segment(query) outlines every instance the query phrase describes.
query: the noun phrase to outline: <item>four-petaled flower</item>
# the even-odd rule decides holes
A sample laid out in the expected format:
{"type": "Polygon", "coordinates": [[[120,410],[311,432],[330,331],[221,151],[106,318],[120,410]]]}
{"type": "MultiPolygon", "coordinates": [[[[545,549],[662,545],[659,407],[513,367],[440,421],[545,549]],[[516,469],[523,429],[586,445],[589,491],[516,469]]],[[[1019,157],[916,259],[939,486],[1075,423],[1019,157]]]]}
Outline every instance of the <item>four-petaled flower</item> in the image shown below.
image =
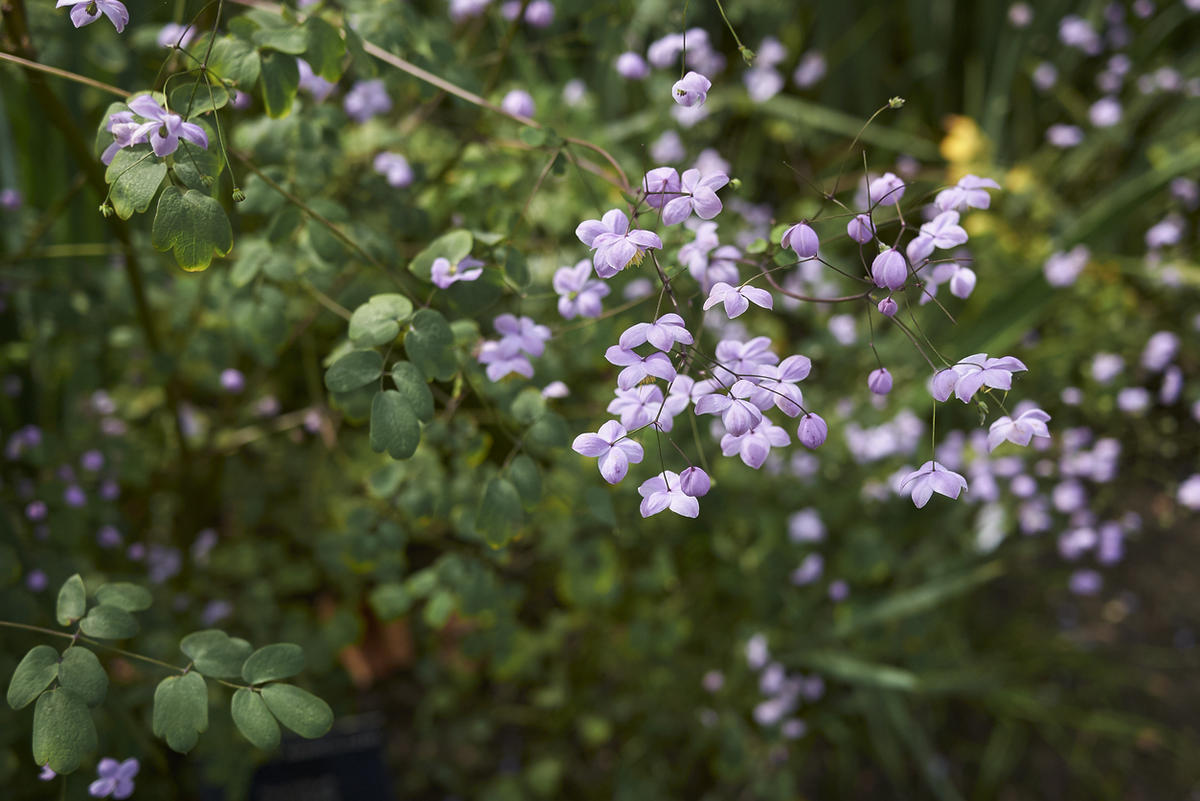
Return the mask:
{"type": "Polygon", "coordinates": [[[760,468],[769,454],[772,447],[784,447],[790,443],[790,438],[785,430],[764,418],[751,429],[738,435],[731,432],[722,437],[720,444],[724,455],[730,456],[736,453],[748,467],[755,469],[760,468]]]}
{"type": "Polygon", "coordinates": [[[987,440],[989,451],[993,450],[1005,441],[1009,441],[1021,446],[1027,446],[1033,437],[1049,438],[1050,435],[1046,424],[1051,417],[1044,411],[1036,408],[1023,412],[1014,419],[1004,415],[992,423],[989,429],[987,440]]]}
{"type": "Polygon", "coordinates": [[[482,275],[484,262],[467,256],[455,264],[451,264],[449,260],[443,257],[436,258],[431,267],[431,280],[438,288],[445,289],[458,281],[475,281],[482,275]]]}
{"type": "Polygon", "coordinates": [[[675,343],[693,344],[694,340],[693,336],[684,326],[684,320],[679,314],[669,313],[660,317],[652,323],[641,322],[635,324],[622,333],[619,339],[619,347],[630,350],[648,342],[660,351],[670,352],[675,343]]]}
{"type": "Polygon", "coordinates": [[[703,305],[703,309],[707,310],[719,303],[723,303],[728,318],[733,319],[739,316],[747,310],[750,302],[767,309],[773,309],[773,298],[769,292],[760,288],[747,285],[736,287],[724,282],[717,282],[713,286],[707,299],[703,305]]]}
{"type": "Polygon", "coordinates": [[[728,433],[735,437],[739,437],[760,424],[763,419],[761,410],[752,400],[758,388],[750,381],[738,380],[731,387],[728,394],[720,393],[705,394],[695,401],[695,415],[719,414],[728,433]]]}
{"type": "Polygon", "coordinates": [[[106,165],[111,163],[118,150],[136,145],[147,141],[148,132],[144,131],[143,125],[135,121],[133,111],[125,111],[111,114],[105,129],[114,135],[114,141],[102,152],[101,161],[106,165]]]}
{"type": "Polygon", "coordinates": [[[705,102],[708,90],[712,87],[711,81],[704,76],[694,71],[690,71],[674,84],[672,90],[672,97],[680,106],[689,107],[701,105],[705,102]]]}
{"type": "Polygon", "coordinates": [[[662,249],[663,245],[657,234],[641,229],[629,229],[629,219],[620,209],[611,209],[599,220],[586,220],[577,227],[576,234],[582,243],[594,250],[593,263],[597,274],[602,278],[611,278],[631,264],[640,264],[646,250],[652,248],[662,249]]]}
{"type": "Polygon", "coordinates": [[[606,360],[615,365],[625,367],[618,375],[618,387],[629,390],[651,375],[669,381],[676,379],[676,371],[669,357],[663,353],[656,352],[644,357],[629,349],[615,345],[609,347],[605,354],[606,360]]]}
{"type": "Polygon", "coordinates": [[[940,213],[931,221],[921,226],[919,235],[910,242],[906,250],[910,261],[915,263],[927,258],[931,255],[934,249],[946,249],[965,244],[968,239],[968,233],[959,225],[960,213],[951,210],[940,213]]]}
{"type": "Polygon", "coordinates": [[[646,173],[643,179],[642,186],[647,203],[650,207],[658,209],[662,208],[670,201],[678,197],[681,192],[681,183],[679,174],[675,168],[665,166],[652,169],[646,173]]]}
{"type": "Polygon", "coordinates": [[[503,339],[514,342],[521,350],[533,357],[539,357],[544,353],[545,343],[553,335],[548,327],[537,323],[531,318],[527,316],[518,317],[508,313],[497,316],[492,323],[496,331],[501,334],[503,339]]]}
{"type": "Polygon", "coordinates": [[[677,514],[691,518],[697,517],[699,512],[698,500],[684,492],[680,476],[673,471],[665,471],[645,481],[637,490],[643,499],[640,505],[640,513],[644,519],[668,508],[677,514]]]}
{"type": "Polygon", "coordinates": [[[910,491],[915,507],[920,508],[926,505],[934,492],[956,500],[961,490],[967,490],[967,481],[963,476],[946,468],[936,461],[927,461],[918,469],[907,474],[901,481],[899,487],[901,492],[910,491]]]}
{"type": "Polygon", "coordinates": [[[956,210],[964,207],[969,208],[988,209],[990,205],[990,196],[986,189],[1001,189],[1000,185],[994,180],[989,178],[981,178],[972,174],[967,174],[955,186],[941,191],[937,194],[934,203],[941,210],[956,210]]]}
{"type": "Polygon", "coordinates": [[[610,484],[617,484],[625,477],[631,463],[636,464],[642,461],[644,453],[641,444],[628,438],[626,430],[618,421],[606,421],[596,433],[587,433],[577,436],[571,446],[574,451],[588,457],[598,457],[598,467],[603,478],[610,484]]]}
{"type": "Polygon", "coordinates": [[[376,172],[384,176],[390,186],[398,188],[407,186],[412,183],[414,176],[413,170],[405,157],[402,154],[386,151],[376,155],[373,161],[373,165],[376,172]]]}
{"type": "Polygon", "coordinates": [[[111,797],[115,799],[126,799],[134,792],[134,778],[140,769],[139,761],[135,758],[130,758],[120,762],[112,758],[104,758],[99,761],[97,771],[99,778],[89,785],[88,792],[92,797],[99,798],[111,797]]]}
{"type": "Polygon", "coordinates": [[[587,318],[598,318],[602,312],[601,299],[610,293],[609,287],[603,282],[592,278],[592,265],[585,259],[578,262],[574,267],[564,266],[559,268],[553,276],[552,283],[554,290],[559,295],[558,304],[559,313],[567,320],[580,316],[587,318]]]}
{"type": "Polygon", "coordinates": [[[722,204],[715,192],[729,182],[728,176],[720,171],[701,177],[700,171],[696,169],[685,170],[680,179],[680,194],[668,201],[663,208],[662,219],[665,224],[672,225],[684,221],[694,212],[701,218],[707,220],[716,217],[722,210],[722,204]]]}
{"type": "Polygon", "coordinates": [[[958,399],[967,404],[975,393],[984,386],[1007,391],[1011,389],[1013,372],[1028,370],[1027,366],[1016,357],[988,358],[984,352],[966,357],[952,367],[957,379],[942,371],[934,376],[934,398],[940,401],[948,398],[951,387],[958,399]]]}
{"type": "Polygon", "coordinates": [[[75,28],[80,28],[97,20],[102,14],[108,17],[118,33],[122,33],[131,18],[125,6],[117,0],[58,0],[56,8],[71,6],[70,18],[75,28]]]}
{"type": "Polygon", "coordinates": [[[174,153],[178,147],[180,138],[202,148],[208,148],[207,134],[199,125],[184,121],[180,115],[164,110],[150,94],[144,94],[132,99],[128,105],[135,114],[148,120],[134,134],[134,138],[148,134],[152,150],[156,156],[162,157],[174,153]]]}

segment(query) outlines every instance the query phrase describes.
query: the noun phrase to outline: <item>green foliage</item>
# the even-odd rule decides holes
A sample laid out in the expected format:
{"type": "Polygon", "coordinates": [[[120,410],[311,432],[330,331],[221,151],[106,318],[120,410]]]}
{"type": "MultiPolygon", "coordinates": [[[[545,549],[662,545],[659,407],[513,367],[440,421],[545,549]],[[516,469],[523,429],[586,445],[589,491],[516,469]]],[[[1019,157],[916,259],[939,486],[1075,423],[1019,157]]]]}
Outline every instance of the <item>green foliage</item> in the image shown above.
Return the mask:
{"type": "Polygon", "coordinates": [[[357,347],[374,347],[389,344],[399,335],[400,329],[413,315],[413,304],[402,295],[392,293],[373,296],[368,302],[361,305],[354,311],[349,324],[349,337],[357,347]]]}
{"type": "Polygon", "coordinates": [[[231,699],[231,712],[232,718],[239,731],[255,746],[268,751],[278,746],[281,735],[279,726],[263,699],[261,693],[247,688],[241,688],[235,691],[231,699]]]}
{"type": "Polygon", "coordinates": [[[243,679],[252,684],[260,684],[294,676],[304,669],[304,653],[301,647],[292,643],[277,643],[262,647],[254,652],[243,664],[241,673],[243,679]]]}
{"type": "Polygon", "coordinates": [[[139,145],[134,147],[118,150],[105,173],[106,179],[110,185],[110,201],[117,216],[127,220],[135,213],[146,211],[157,194],[167,173],[167,165],[153,156],[149,145],[139,145]]]}
{"type": "Polygon", "coordinates": [[[261,695],[268,709],[282,725],[303,737],[310,738],[320,737],[330,730],[333,720],[333,713],[330,707],[318,697],[298,687],[289,684],[273,683],[262,688],[261,695]]]}
{"type": "Polygon", "coordinates": [[[128,582],[115,582],[102,585],[95,592],[96,600],[101,604],[118,608],[130,612],[144,611],[152,606],[152,597],[150,592],[142,586],[128,582]]]}
{"type": "Polygon", "coordinates": [[[193,189],[182,192],[175,186],[165,188],[160,196],[153,223],[153,246],[161,251],[172,250],[179,266],[186,270],[195,271],[207,269],[214,256],[227,255],[233,247],[232,231],[228,217],[218,201],[193,189]]]}
{"type": "Polygon", "coordinates": [[[410,361],[430,380],[446,381],[452,378],[457,369],[453,348],[454,339],[452,331],[445,318],[437,311],[430,309],[420,309],[413,316],[411,326],[404,339],[405,349],[410,361]]]}
{"type": "Polygon", "coordinates": [[[251,644],[243,639],[230,636],[223,631],[214,629],[192,632],[180,641],[180,649],[192,662],[195,670],[206,676],[222,679],[229,679],[241,677],[243,664],[253,651],[251,644]]]}
{"type": "Polygon", "coordinates": [[[266,52],[261,56],[260,77],[259,82],[262,100],[268,115],[273,118],[282,118],[289,114],[299,86],[299,73],[295,58],[285,54],[276,52],[266,52]]]}
{"type": "Polygon", "coordinates": [[[37,765],[47,765],[58,774],[67,774],[77,769],[86,755],[96,750],[98,741],[96,728],[84,700],[67,688],[60,687],[48,691],[39,696],[34,711],[32,742],[33,759],[37,765]]]}
{"type": "Polygon", "coordinates": [[[28,651],[17,666],[11,678],[6,697],[8,705],[14,710],[23,708],[34,701],[59,675],[59,654],[52,648],[45,645],[38,645],[28,651]]]}
{"type": "Polygon", "coordinates": [[[476,517],[476,526],[488,544],[494,548],[503,547],[518,533],[523,521],[521,495],[511,480],[495,476],[486,483],[476,517]]]}
{"type": "Polygon", "coordinates": [[[86,593],[83,581],[79,574],[73,574],[61,587],[57,597],[56,618],[61,625],[68,626],[84,616],[86,609],[86,593]]]}
{"type": "Polygon", "coordinates": [[[209,70],[219,78],[231,81],[245,91],[254,85],[258,79],[261,66],[261,61],[258,51],[244,40],[233,36],[221,36],[214,41],[208,64],[209,70]]]}
{"type": "Polygon", "coordinates": [[[89,707],[96,707],[104,701],[109,683],[108,677],[95,654],[89,649],[77,645],[70,647],[63,652],[61,661],[58,666],[58,680],[61,687],[76,694],[89,707]]]}
{"type": "Polygon", "coordinates": [[[200,674],[192,672],[181,676],[171,676],[164,679],[157,685],[154,695],[152,723],[152,730],[155,735],[164,738],[172,750],[187,754],[196,744],[200,734],[208,728],[208,700],[205,680],[200,674]]]}
{"type": "Polygon", "coordinates": [[[361,388],[379,379],[383,372],[383,358],[376,350],[353,350],[333,362],[325,373],[325,386],[332,392],[347,392],[361,388]]]}
{"type": "Polygon", "coordinates": [[[386,390],[376,394],[372,402],[370,416],[370,442],[372,449],[378,452],[387,452],[393,459],[406,459],[411,457],[415,452],[420,440],[421,430],[416,411],[405,395],[396,390],[386,390]]]}
{"type": "Polygon", "coordinates": [[[101,639],[122,639],[131,637],[137,633],[139,628],[137,622],[130,613],[123,608],[102,603],[89,609],[86,615],[79,623],[80,629],[86,635],[101,639]]]}

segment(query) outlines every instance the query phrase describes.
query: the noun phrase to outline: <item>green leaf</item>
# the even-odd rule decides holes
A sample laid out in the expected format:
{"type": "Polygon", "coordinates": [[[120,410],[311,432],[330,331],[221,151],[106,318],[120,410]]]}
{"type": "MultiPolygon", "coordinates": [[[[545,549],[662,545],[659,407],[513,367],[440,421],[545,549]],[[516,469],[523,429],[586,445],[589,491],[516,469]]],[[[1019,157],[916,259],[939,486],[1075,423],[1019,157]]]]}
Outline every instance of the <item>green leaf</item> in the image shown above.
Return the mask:
{"type": "Polygon", "coordinates": [[[269,750],[276,748],[279,744],[281,736],[279,726],[260,695],[247,688],[240,688],[233,695],[231,702],[231,716],[238,729],[249,742],[260,749],[269,750]]]}
{"type": "Polygon", "coordinates": [[[532,507],[540,500],[542,492],[542,481],[539,469],[536,463],[527,454],[519,454],[511,462],[508,469],[508,476],[517,490],[523,503],[526,508],[532,507]]]}
{"type": "Polygon", "coordinates": [[[199,734],[208,728],[208,704],[207,687],[204,679],[199,673],[190,672],[184,675],[168,677],[158,684],[154,697],[152,728],[154,734],[165,739],[170,747],[178,753],[186,753],[192,749],[198,740],[199,734]]]}
{"type": "Polygon", "coordinates": [[[296,686],[287,684],[269,684],[262,689],[262,697],[270,711],[281,724],[305,738],[317,738],[328,732],[333,723],[333,713],[327,703],[318,697],[296,686]]]}
{"type": "Polygon", "coordinates": [[[342,73],[342,66],[346,53],[346,48],[338,29],[316,16],[306,19],[305,26],[307,31],[308,45],[304,58],[310,65],[314,73],[332,82],[338,81],[342,73]]]}
{"type": "Polygon", "coordinates": [[[127,582],[116,582],[103,585],[96,591],[95,596],[100,603],[119,608],[129,612],[143,611],[152,605],[152,594],[146,589],[138,585],[127,582]]]}
{"type": "Polygon", "coordinates": [[[159,200],[152,229],[152,241],[155,248],[162,252],[172,248],[177,262],[184,270],[195,271],[206,269],[214,256],[228,254],[233,247],[232,228],[224,210],[214,198],[192,189],[182,192],[176,187],[170,186],[163,190],[159,200]]]}
{"type": "Polygon", "coordinates": [[[304,54],[309,47],[307,30],[302,27],[279,27],[275,28],[263,28],[253,32],[252,41],[263,49],[270,49],[295,56],[304,54]]]}
{"type": "Polygon", "coordinates": [[[915,691],[919,686],[919,678],[914,674],[904,669],[864,661],[850,654],[836,651],[817,650],[802,652],[793,659],[795,663],[834,677],[852,684],[896,690],[915,691]]]}
{"type": "Polygon", "coordinates": [[[105,698],[109,682],[108,677],[95,654],[90,650],[81,646],[71,646],[63,653],[62,660],[58,667],[58,676],[60,685],[78,695],[88,707],[98,706],[105,698]]]}
{"type": "Polygon", "coordinates": [[[510,541],[523,522],[523,513],[520,495],[512,482],[504,478],[494,477],[486,485],[476,517],[476,528],[488,544],[495,548],[503,547],[510,541]]]}
{"type": "Polygon", "coordinates": [[[533,455],[538,456],[548,455],[554,451],[566,447],[570,441],[570,434],[565,421],[561,416],[553,412],[545,412],[527,431],[525,437],[526,446],[533,455]]]}
{"type": "Polygon", "coordinates": [[[530,425],[537,421],[544,413],[546,408],[546,400],[539,389],[531,387],[527,387],[518,392],[511,405],[510,410],[514,418],[523,425],[530,425]]]}
{"type": "Polygon", "coordinates": [[[470,254],[474,242],[472,234],[468,230],[457,229],[444,234],[435,240],[426,248],[419,253],[410,263],[409,268],[412,273],[426,282],[431,281],[431,270],[433,261],[439,258],[445,258],[452,264],[456,264],[470,254]]]}
{"type": "Polygon", "coordinates": [[[86,607],[86,593],[82,579],[79,574],[73,574],[61,587],[57,598],[56,619],[62,625],[67,626],[83,617],[86,607]]]}
{"type": "Polygon", "coordinates": [[[46,645],[37,645],[25,654],[13,673],[7,692],[7,702],[11,708],[15,710],[23,708],[34,701],[58,675],[59,655],[55,649],[46,645]]]}
{"type": "Polygon", "coordinates": [[[124,148],[117,151],[106,171],[105,179],[110,185],[110,201],[117,216],[126,220],[136,212],[146,212],[157,193],[167,173],[167,165],[152,155],[149,145],[140,145],[134,148],[124,148]]]}
{"type": "Polygon", "coordinates": [[[267,114],[273,118],[282,118],[290,113],[299,85],[299,73],[296,59],[292,56],[283,53],[267,52],[262,56],[260,80],[261,92],[267,114]]]}
{"type": "Polygon", "coordinates": [[[352,315],[349,325],[349,337],[358,347],[373,347],[388,344],[398,336],[402,324],[408,321],[413,312],[412,304],[404,295],[394,294],[375,295],[366,303],[358,307],[352,315]]]}
{"type": "Polygon", "coordinates": [[[103,604],[90,608],[87,614],[80,622],[80,629],[86,636],[102,639],[122,639],[135,635],[139,629],[137,622],[130,613],[120,607],[103,604]]]}
{"type": "Polygon", "coordinates": [[[83,700],[69,689],[57,688],[44,693],[39,697],[35,708],[32,737],[32,747],[34,760],[37,765],[47,765],[58,774],[67,774],[77,769],[85,755],[97,748],[97,735],[94,723],[83,700]]]}
{"type": "Polygon", "coordinates": [[[380,378],[383,371],[383,357],[375,350],[354,350],[342,356],[327,369],[324,379],[326,388],[332,392],[347,392],[363,387],[380,378]]]}
{"type": "Polygon", "coordinates": [[[186,116],[190,121],[195,122],[198,116],[223,107],[230,101],[230,93],[218,79],[208,81],[198,78],[190,82],[178,86],[170,92],[170,107],[173,112],[186,116]]]}
{"type": "Polygon", "coordinates": [[[525,259],[521,252],[513,247],[509,246],[504,249],[504,271],[511,282],[519,288],[526,288],[532,279],[525,259]]]}
{"type": "Polygon", "coordinates": [[[215,629],[194,632],[184,637],[180,643],[180,649],[193,663],[195,670],[207,676],[224,679],[239,678],[242,672],[242,666],[253,650],[251,644],[244,639],[231,637],[223,631],[215,629]]]}
{"type": "Polygon", "coordinates": [[[393,459],[406,459],[411,457],[415,452],[420,440],[421,430],[416,413],[405,397],[398,390],[388,390],[376,394],[372,402],[370,420],[370,444],[373,450],[380,453],[386,451],[393,459]]]}
{"type": "Polygon", "coordinates": [[[969,591],[1003,574],[1004,567],[998,560],[980,565],[965,573],[937,578],[917,587],[893,595],[873,606],[857,611],[850,617],[840,620],[833,630],[836,637],[845,636],[869,625],[896,620],[938,607],[950,598],[969,591]]]}
{"type": "Polygon", "coordinates": [[[523,142],[531,147],[537,148],[543,146],[547,140],[547,133],[545,129],[523,128],[518,135],[523,142]]]}
{"type": "Polygon", "coordinates": [[[399,618],[408,612],[412,604],[413,599],[403,583],[396,582],[387,582],[376,587],[368,594],[368,601],[374,614],[382,621],[389,621],[399,618]]]}
{"type": "Polygon", "coordinates": [[[419,420],[423,422],[428,422],[433,418],[434,410],[434,403],[432,394],[424,376],[416,366],[406,361],[399,361],[392,366],[391,376],[397,390],[403,397],[419,420]]]}
{"type": "Polygon", "coordinates": [[[253,685],[294,676],[303,670],[305,661],[303,650],[300,646],[292,643],[276,643],[259,648],[243,663],[241,676],[253,685]]]}
{"type": "Polygon", "coordinates": [[[406,335],[404,344],[408,357],[421,371],[427,379],[448,380],[452,378],[457,369],[453,351],[453,333],[445,319],[440,313],[431,309],[421,309],[414,315],[410,329],[406,335]]]}
{"type": "Polygon", "coordinates": [[[230,80],[244,91],[249,89],[258,79],[260,73],[261,61],[258,51],[247,42],[234,36],[223,36],[214,42],[208,62],[208,69],[220,78],[230,80]]]}

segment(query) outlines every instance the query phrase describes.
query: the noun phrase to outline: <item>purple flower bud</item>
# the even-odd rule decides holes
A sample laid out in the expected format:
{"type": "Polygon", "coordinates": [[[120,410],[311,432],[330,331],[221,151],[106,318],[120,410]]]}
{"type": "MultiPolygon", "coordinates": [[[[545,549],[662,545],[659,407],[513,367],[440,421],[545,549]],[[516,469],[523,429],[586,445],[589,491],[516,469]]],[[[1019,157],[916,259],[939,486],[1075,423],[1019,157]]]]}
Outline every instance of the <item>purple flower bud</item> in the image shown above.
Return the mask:
{"type": "Polygon", "coordinates": [[[839,579],[831,583],[829,587],[828,592],[830,599],[835,602],[840,602],[846,599],[849,594],[849,587],[847,582],[839,579]]]}
{"type": "Polygon", "coordinates": [[[724,676],[720,671],[714,670],[710,670],[704,674],[702,681],[702,685],[705,690],[711,693],[718,692],[724,685],[724,676]]]}
{"type": "Polygon", "coordinates": [[[889,296],[884,298],[879,302],[877,307],[879,312],[885,316],[892,317],[897,313],[898,307],[897,303],[889,296]]]}
{"type": "Polygon", "coordinates": [[[129,559],[135,561],[140,561],[146,557],[146,548],[144,544],[140,543],[133,543],[127,549],[126,554],[129,559]]]}
{"type": "Polygon", "coordinates": [[[0,192],[0,208],[9,211],[16,211],[22,206],[22,196],[16,189],[6,188],[0,192]]]}
{"type": "Polygon", "coordinates": [[[699,467],[691,466],[683,471],[680,475],[681,487],[685,495],[697,498],[702,497],[709,492],[711,485],[710,479],[706,472],[699,467]]]}
{"type": "Polygon", "coordinates": [[[92,449],[85,452],[81,457],[81,465],[83,469],[89,472],[97,472],[103,468],[105,461],[103,454],[100,451],[92,449]]]}
{"type": "Polygon", "coordinates": [[[113,525],[104,525],[98,531],[96,537],[99,546],[107,549],[119,546],[122,542],[122,535],[113,525]]]}
{"type": "Polygon", "coordinates": [[[31,521],[37,522],[45,519],[48,511],[45,502],[36,500],[29,503],[25,509],[25,516],[31,521]]]}
{"type": "Polygon", "coordinates": [[[816,233],[805,221],[789,227],[782,236],[780,245],[784,248],[791,248],[800,259],[811,259],[817,255],[820,243],[816,233]]]}
{"type": "Polygon", "coordinates": [[[672,96],[676,103],[684,107],[691,107],[701,105],[705,102],[708,92],[711,87],[711,81],[704,76],[694,71],[689,71],[686,75],[674,84],[672,88],[672,96]]]}
{"type": "Polygon", "coordinates": [[[64,491],[63,498],[65,503],[69,506],[74,508],[78,508],[86,505],[87,500],[86,495],[82,489],[77,485],[71,484],[64,491]]]}
{"type": "Polygon", "coordinates": [[[639,53],[628,51],[618,56],[615,66],[617,73],[627,80],[642,80],[650,75],[650,67],[639,53]]]}
{"type": "Polygon", "coordinates": [[[508,114],[521,117],[532,118],[536,111],[533,98],[527,91],[520,89],[515,89],[508,92],[502,100],[500,106],[508,114]]]}
{"type": "Polygon", "coordinates": [[[44,571],[36,569],[29,572],[26,577],[26,585],[28,589],[34,592],[40,592],[44,590],[48,583],[48,579],[44,571]]]}
{"type": "Polygon", "coordinates": [[[226,368],[220,375],[220,386],[227,392],[234,394],[238,394],[244,389],[245,381],[243,374],[239,370],[232,368],[226,368]]]}
{"type": "Polygon", "coordinates": [[[103,500],[109,501],[116,500],[120,494],[120,489],[118,483],[112,480],[107,480],[101,483],[99,492],[100,496],[103,500]]]}
{"type": "Polygon", "coordinates": [[[553,22],[555,14],[554,5],[550,0],[533,0],[526,6],[525,18],[525,22],[531,26],[537,28],[546,28],[553,22]]]}
{"type": "Polygon", "coordinates": [[[883,251],[872,261],[872,278],[878,287],[893,290],[901,289],[905,284],[907,277],[907,266],[903,255],[897,250],[890,248],[883,251]]]}
{"type": "Polygon", "coordinates": [[[878,395],[887,395],[891,390],[893,385],[893,381],[892,377],[887,369],[881,367],[871,372],[868,377],[868,387],[871,392],[878,395]]]}
{"type": "Polygon", "coordinates": [[[1069,589],[1074,595],[1087,596],[1096,595],[1101,591],[1103,584],[1103,577],[1096,571],[1087,569],[1072,572],[1069,581],[1069,589]]]}
{"type": "Polygon", "coordinates": [[[802,444],[811,449],[815,449],[821,446],[826,440],[828,431],[827,423],[819,415],[809,412],[801,417],[797,431],[797,437],[802,444]]]}
{"type": "Polygon", "coordinates": [[[875,228],[871,219],[867,214],[860,214],[852,218],[847,225],[847,233],[850,238],[861,245],[871,241],[874,237],[875,233],[875,228]]]}

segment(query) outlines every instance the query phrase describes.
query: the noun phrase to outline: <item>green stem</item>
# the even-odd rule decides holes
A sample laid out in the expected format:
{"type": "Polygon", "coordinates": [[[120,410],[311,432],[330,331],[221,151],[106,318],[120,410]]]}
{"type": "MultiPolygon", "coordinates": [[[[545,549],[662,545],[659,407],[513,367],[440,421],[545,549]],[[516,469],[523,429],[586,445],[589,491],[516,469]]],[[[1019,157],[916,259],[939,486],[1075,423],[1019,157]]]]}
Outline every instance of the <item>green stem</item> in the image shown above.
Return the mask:
{"type": "Polygon", "coordinates": [[[726,14],[725,10],[720,0],[715,0],[717,6],[721,16],[733,37],[740,53],[748,65],[752,64],[754,57],[754,53],[742,43],[726,14]]]}

